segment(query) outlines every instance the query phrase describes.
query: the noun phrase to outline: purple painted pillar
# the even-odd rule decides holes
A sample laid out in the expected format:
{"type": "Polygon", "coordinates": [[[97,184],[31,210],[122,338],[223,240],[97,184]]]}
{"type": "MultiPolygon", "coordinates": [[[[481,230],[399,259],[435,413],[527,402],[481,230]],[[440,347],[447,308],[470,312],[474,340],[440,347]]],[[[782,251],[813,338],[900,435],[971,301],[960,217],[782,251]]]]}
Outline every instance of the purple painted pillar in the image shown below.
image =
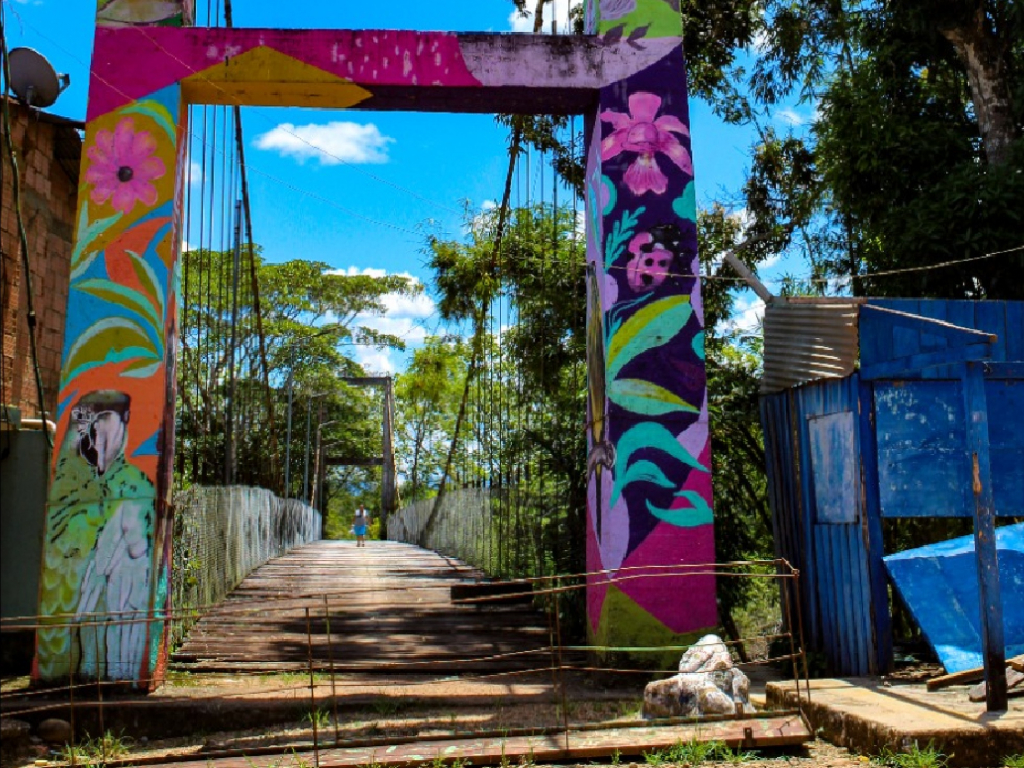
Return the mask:
{"type": "Polygon", "coordinates": [[[715,562],[702,305],[698,275],[695,201],[681,19],[674,0],[588,0],[587,32],[640,47],[674,37],[680,42],[654,64],[601,90],[598,111],[588,121],[587,198],[588,230],[588,520],[587,541],[589,630],[594,643],[616,646],[653,645],[687,641],[717,623],[714,577],[677,575],[686,568],[664,568],[715,562]]]}

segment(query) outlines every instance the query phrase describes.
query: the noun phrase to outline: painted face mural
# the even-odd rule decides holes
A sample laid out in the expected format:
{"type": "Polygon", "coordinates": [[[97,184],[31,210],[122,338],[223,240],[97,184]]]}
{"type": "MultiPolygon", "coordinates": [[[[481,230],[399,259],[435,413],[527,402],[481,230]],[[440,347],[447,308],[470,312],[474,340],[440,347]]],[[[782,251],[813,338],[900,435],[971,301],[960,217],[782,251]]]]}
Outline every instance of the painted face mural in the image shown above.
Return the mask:
{"type": "Polygon", "coordinates": [[[71,422],[58,457],[51,498],[61,499],[61,505],[50,505],[48,520],[48,546],[42,600],[48,615],[64,614],[67,628],[41,630],[39,640],[49,651],[47,664],[90,678],[135,679],[143,666],[155,495],[154,486],[147,476],[125,459],[132,400],[127,394],[114,390],[98,390],[82,396],[71,406],[71,422]],[[90,620],[95,616],[111,620],[96,624],[90,620]]]}

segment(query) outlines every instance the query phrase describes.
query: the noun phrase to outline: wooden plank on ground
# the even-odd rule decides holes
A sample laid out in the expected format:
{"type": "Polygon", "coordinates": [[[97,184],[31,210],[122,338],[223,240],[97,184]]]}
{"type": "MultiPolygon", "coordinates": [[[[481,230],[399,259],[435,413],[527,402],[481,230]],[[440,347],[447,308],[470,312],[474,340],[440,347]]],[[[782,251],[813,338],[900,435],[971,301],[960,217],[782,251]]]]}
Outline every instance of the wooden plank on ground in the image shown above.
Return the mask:
{"type": "MultiPolygon", "coordinates": [[[[417,766],[459,760],[477,767],[490,765],[577,762],[616,755],[632,757],[667,749],[682,741],[721,741],[733,748],[753,749],[757,748],[796,746],[812,740],[813,736],[797,713],[778,716],[667,725],[645,725],[571,730],[567,733],[551,733],[529,736],[495,736],[442,739],[400,744],[319,749],[317,757],[320,768],[339,766],[417,766]]],[[[175,768],[303,768],[312,764],[311,745],[284,753],[216,757],[211,755],[200,760],[174,762],[175,768]]]]}

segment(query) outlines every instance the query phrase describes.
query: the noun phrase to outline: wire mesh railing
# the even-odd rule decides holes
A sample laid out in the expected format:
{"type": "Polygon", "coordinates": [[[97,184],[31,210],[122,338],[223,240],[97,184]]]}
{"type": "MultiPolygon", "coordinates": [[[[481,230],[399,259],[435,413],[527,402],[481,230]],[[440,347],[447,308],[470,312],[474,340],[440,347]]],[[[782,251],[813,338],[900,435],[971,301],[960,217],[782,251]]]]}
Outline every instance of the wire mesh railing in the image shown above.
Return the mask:
{"type": "Polygon", "coordinates": [[[313,508],[296,499],[281,499],[266,489],[241,486],[222,487],[194,487],[176,494],[174,500],[176,512],[174,528],[172,583],[172,604],[181,620],[172,624],[171,644],[178,644],[201,614],[203,607],[216,604],[257,567],[299,545],[320,539],[322,535],[322,517],[313,508]]]}

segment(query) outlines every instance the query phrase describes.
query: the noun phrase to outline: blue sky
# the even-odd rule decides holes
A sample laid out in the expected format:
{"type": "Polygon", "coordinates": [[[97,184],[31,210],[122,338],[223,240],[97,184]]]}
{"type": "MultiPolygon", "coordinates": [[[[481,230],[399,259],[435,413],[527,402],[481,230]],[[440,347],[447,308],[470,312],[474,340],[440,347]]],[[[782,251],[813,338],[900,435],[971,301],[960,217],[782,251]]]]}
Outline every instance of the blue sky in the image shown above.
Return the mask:
{"type": "MultiPolygon", "coordinates": [[[[489,115],[466,115],[248,108],[243,111],[255,240],[264,247],[264,256],[272,261],[302,258],[318,260],[344,272],[376,270],[408,274],[426,282],[430,278],[423,265],[424,228],[456,236],[460,231],[464,201],[477,208],[499,197],[507,164],[506,134],[489,115]]],[[[235,26],[309,28],[394,28],[459,31],[528,31],[533,21],[516,18],[510,0],[455,0],[441,4],[396,0],[385,3],[284,3],[265,0],[233,0],[235,26]]],[[[86,0],[1,0],[4,4],[9,47],[30,46],[44,54],[58,71],[71,74],[71,85],[50,111],[81,120],[85,114],[95,4],[86,0]]],[[[691,102],[691,129],[699,205],[737,198],[754,136],[751,129],[726,125],[703,102],[691,102]]],[[[430,298],[411,300],[391,297],[387,317],[365,319],[365,323],[402,335],[414,346],[436,323],[430,298]]],[[[405,354],[362,349],[359,359],[374,371],[402,370],[405,354]]],[[[736,322],[748,326],[759,309],[750,292],[741,292],[736,322]]],[[[784,108],[776,114],[780,130],[810,117],[810,108],[784,108]]],[[[767,279],[802,269],[780,263],[761,271],[767,279]]],[[[567,0],[556,0],[562,14],[567,0]]],[[[534,171],[534,196],[540,181],[534,171]]],[[[185,238],[195,244],[196,231],[185,238]]]]}

